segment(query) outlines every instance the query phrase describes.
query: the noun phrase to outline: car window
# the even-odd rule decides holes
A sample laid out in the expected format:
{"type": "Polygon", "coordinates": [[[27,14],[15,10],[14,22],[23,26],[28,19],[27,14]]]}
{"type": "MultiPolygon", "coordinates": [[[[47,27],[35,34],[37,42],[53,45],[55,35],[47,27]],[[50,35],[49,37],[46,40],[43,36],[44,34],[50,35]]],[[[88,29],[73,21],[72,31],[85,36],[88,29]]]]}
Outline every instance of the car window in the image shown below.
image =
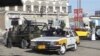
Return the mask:
{"type": "Polygon", "coordinates": [[[69,38],[71,37],[71,35],[69,31],[66,31],[66,37],[69,38]]]}
{"type": "Polygon", "coordinates": [[[73,32],[74,36],[78,36],[76,32],[74,30],[73,32]]]}
{"type": "Polygon", "coordinates": [[[69,32],[70,37],[74,37],[73,33],[70,31],[69,32]]]}

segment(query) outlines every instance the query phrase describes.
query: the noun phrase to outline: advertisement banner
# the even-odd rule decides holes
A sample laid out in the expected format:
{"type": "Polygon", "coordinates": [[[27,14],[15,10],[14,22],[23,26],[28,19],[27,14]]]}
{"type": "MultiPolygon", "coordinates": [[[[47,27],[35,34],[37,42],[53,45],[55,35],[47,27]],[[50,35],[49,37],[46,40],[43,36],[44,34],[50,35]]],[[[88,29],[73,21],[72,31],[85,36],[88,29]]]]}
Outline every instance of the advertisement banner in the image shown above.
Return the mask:
{"type": "Polygon", "coordinates": [[[74,9],[74,20],[77,21],[82,21],[83,16],[83,12],[82,9],[74,9]]]}
{"type": "Polygon", "coordinates": [[[83,11],[80,7],[80,9],[74,9],[74,16],[75,28],[78,28],[76,27],[80,28],[81,27],[83,23],[83,18],[82,20],[83,16],[83,11]]]}

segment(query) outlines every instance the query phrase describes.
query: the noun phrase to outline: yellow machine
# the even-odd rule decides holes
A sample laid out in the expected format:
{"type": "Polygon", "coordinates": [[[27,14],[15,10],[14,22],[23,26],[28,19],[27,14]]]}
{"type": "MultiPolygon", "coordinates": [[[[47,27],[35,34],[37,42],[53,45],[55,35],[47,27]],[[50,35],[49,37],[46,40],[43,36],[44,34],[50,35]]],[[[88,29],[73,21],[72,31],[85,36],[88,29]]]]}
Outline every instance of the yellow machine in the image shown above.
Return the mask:
{"type": "Polygon", "coordinates": [[[88,38],[90,34],[90,32],[86,29],[77,29],[79,30],[75,30],[76,34],[80,37],[88,38]]]}

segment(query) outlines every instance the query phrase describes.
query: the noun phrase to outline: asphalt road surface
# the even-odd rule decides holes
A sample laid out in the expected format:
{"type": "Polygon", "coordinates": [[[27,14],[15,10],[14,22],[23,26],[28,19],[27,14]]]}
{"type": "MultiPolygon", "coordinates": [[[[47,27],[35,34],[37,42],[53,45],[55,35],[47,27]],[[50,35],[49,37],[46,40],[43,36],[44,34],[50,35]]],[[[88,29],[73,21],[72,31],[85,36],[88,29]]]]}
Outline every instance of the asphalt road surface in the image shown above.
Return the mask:
{"type": "Polygon", "coordinates": [[[58,55],[57,52],[52,52],[48,51],[44,52],[43,51],[39,52],[33,51],[30,49],[22,49],[18,47],[16,47],[8,48],[1,44],[0,45],[0,56],[100,56],[100,40],[95,41],[85,40],[81,40],[81,42],[77,50],[75,51],[67,50],[65,55],[58,55]]]}

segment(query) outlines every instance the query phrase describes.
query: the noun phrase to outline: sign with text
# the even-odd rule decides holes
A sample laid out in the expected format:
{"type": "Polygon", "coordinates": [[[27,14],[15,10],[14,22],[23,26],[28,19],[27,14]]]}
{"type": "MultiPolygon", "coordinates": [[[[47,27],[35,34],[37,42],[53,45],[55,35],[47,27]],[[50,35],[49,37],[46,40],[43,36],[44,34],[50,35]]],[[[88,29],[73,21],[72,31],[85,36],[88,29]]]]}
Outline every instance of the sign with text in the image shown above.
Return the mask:
{"type": "Polygon", "coordinates": [[[81,27],[83,23],[83,18],[82,20],[83,16],[83,12],[82,9],[74,9],[74,16],[75,28],[80,28],[81,27]]]}
{"type": "Polygon", "coordinates": [[[82,21],[83,16],[83,12],[82,9],[74,9],[74,20],[77,21],[82,21]]]}

